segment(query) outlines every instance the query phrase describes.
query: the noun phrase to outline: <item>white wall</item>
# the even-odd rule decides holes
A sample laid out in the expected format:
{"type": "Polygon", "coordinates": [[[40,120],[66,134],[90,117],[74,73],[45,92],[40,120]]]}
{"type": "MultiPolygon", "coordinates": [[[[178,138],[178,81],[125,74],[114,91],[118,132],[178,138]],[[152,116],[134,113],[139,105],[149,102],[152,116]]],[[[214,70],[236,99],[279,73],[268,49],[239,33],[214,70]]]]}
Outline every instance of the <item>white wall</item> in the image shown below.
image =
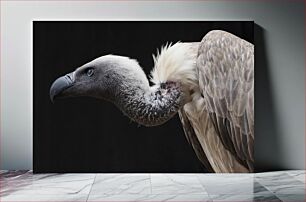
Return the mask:
{"type": "Polygon", "coordinates": [[[255,66],[259,73],[256,82],[263,82],[262,73],[266,73],[268,82],[257,84],[256,94],[260,103],[256,106],[257,112],[256,117],[256,163],[273,167],[292,169],[303,169],[305,164],[305,135],[304,131],[305,113],[304,57],[305,53],[304,47],[305,43],[304,38],[304,2],[296,1],[201,1],[186,2],[180,1],[155,2],[149,1],[116,1],[112,2],[92,1],[77,1],[73,2],[47,1],[43,2],[33,1],[1,1],[1,146],[1,169],[32,169],[33,113],[32,98],[33,94],[32,75],[32,20],[42,19],[47,20],[55,19],[74,20],[136,19],[177,20],[181,19],[188,20],[253,20],[260,26],[258,33],[264,37],[264,43],[254,44],[265,48],[258,49],[266,54],[266,60],[261,67],[255,66]],[[261,95],[261,91],[266,93],[269,105],[265,106],[266,94],[261,95]],[[267,92],[265,84],[272,90],[267,92]]]}

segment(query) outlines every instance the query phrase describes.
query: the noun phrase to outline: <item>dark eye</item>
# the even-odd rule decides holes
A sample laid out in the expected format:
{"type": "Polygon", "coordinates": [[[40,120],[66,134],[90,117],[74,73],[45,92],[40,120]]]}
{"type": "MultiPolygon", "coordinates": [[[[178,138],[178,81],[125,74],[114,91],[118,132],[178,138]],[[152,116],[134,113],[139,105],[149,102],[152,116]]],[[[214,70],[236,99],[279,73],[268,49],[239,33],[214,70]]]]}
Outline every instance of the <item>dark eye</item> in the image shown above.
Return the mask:
{"type": "Polygon", "coordinates": [[[92,76],[94,72],[93,68],[88,68],[86,71],[87,76],[91,77],[92,76]]]}

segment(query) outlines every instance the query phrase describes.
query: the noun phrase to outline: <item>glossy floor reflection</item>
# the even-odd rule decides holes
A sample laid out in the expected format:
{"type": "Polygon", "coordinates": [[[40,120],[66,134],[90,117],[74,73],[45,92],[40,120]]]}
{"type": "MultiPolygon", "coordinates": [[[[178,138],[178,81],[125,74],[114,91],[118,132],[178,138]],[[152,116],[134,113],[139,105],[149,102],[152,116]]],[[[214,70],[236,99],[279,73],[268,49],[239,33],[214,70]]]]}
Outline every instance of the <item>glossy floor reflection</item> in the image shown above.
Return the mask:
{"type": "Polygon", "coordinates": [[[192,202],[205,201],[282,201],[300,202],[305,201],[305,171],[293,170],[295,171],[283,171],[252,174],[34,174],[30,171],[1,171],[0,194],[0,201],[68,201],[95,201],[99,202],[108,201],[155,201],[188,201],[192,202]]]}

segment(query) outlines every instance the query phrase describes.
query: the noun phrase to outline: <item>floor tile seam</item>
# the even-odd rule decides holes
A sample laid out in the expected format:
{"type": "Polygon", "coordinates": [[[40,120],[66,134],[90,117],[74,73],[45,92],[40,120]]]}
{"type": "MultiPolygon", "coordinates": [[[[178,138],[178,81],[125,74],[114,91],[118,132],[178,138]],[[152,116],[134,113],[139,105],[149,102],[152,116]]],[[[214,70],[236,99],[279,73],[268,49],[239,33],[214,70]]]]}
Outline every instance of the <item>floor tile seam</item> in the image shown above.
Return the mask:
{"type": "Polygon", "coordinates": [[[89,192],[87,196],[86,201],[87,202],[89,198],[93,187],[97,176],[97,175],[96,173],[92,184],[90,188],[89,192]]]}

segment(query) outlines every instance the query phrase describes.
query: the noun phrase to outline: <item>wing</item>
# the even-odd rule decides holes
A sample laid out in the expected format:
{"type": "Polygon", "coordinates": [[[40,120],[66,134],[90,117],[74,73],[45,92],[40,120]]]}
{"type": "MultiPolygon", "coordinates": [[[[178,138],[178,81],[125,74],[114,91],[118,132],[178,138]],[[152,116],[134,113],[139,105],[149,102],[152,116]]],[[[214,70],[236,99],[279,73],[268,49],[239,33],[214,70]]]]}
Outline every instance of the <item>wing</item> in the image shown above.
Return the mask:
{"type": "Polygon", "coordinates": [[[199,87],[205,103],[205,111],[207,111],[217,133],[225,149],[229,151],[234,156],[238,162],[247,168],[251,173],[253,170],[254,158],[253,154],[254,134],[254,45],[229,33],[222,31],[216,30],[210,32],[204,37],[199,46],[197,62],[197,67],[199,78],[199,87]]]}
{"type": "Polygon", "coordinates": [[[189,120],[184,110],[185,109],[182,109],[178,111],[185,135],[188,141],[191,145],[195,152],[198,158],[205,167],[206,168],[208,172],[214,172],[213,168],[211,167],[210,163],[207,158],[198,139],[192,126],[191,125],[189,120]]]}

